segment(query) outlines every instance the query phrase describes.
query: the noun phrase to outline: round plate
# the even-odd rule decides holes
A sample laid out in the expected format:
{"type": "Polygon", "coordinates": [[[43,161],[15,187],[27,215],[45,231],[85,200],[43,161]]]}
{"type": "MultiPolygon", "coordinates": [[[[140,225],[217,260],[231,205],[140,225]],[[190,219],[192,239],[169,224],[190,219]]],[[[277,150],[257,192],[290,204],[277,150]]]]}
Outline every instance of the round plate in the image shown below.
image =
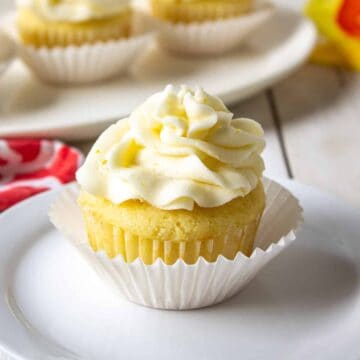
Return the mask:
{"type": "Polygon", "coordinates": [[[3,76],[0,91],[0,136],[35,136],[60,137],[70,140],[88,139],[96,136],[112,122],[126,115],[151,94],[162,89],[167,83],[199,85],[223,98],[227,104],[246,98],[278,81],[304,62],[313,47],[316,37],[313,25],[294,11],[280,9],[276,11],[272,19],[256,33],[247,44],[235,51],[220,57],[176,57],[154,47],[146,52],[132,67],[130,74],[115,79],[109,82],[88,86],[68,87],[52,87],[39,82],[19,61],[3,76]]]}
{"type": "Polygon", "coordinates": [[[327,194],[298,183],[285,180],[281,182],[299,198],[305,210],[305,223],[297,241],[286,251],[276,259],[242,292],[225,303],[205,309],[181,312],[153,310],[133,304],[119,298],[104,286],[78,253],[53,229],[47,218],[48,207],[57,195],[57,191],[46,193],[24,202],[0,216],[1,235],[0,270],[0,343],[3,349],[17,359],[102,359],[174,359],[264,359],[359,359],[360,307],[359,287],[360,259],[360,211],[327,194]]]}

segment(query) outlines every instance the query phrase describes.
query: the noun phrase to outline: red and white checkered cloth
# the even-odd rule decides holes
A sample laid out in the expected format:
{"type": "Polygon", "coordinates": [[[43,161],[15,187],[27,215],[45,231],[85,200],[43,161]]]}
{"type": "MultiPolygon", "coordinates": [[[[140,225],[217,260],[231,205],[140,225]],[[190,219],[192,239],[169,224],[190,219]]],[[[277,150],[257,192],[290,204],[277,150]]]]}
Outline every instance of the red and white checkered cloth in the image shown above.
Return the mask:
{"type": "Polygon", "coordinates": [[[52,189],[74,180],[76,171],[83,161],[83,156],[79,151],[58,141],[27,139],[0,139],[0,212],[5,210],[18,202],[41,192],[52,189]]]}

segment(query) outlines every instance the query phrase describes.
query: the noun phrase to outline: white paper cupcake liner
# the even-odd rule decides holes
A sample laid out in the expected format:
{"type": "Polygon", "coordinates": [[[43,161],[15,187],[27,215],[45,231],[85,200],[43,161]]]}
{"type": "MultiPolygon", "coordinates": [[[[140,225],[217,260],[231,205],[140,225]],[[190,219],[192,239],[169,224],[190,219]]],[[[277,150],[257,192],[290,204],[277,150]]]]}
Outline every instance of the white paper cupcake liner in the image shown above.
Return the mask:
{"type": "Polygon", "coordinates": [[[116,41],[92,44],[87,44],[79,47],[73,46],[54,48],[53,49],[43,48],[38,49],[30,46],[26,46],[18,43],[19,54],[22,59],[37,76],[44,81],[52,83],[65,84],[78,84],[94,82],[107,79],[117,75],[127,70],[132,61],[136,59],[137,55],[144,50],[153,36],[153,34],[144,34],[116,41]]]}
{"type": "Polygon", "coordinates": [[[210,55],[221,54],[235,48],[248,39],[249,35],[262,25],[274,14],[275,7],[268,3],[260,3],[250,12],[237,17],[221,20],[187,24],[176,24],[166,21],[158,20],[148,15],[144,9],[143,14],[144,18],[143,23],[152,22],[154,28],[159,31],[158,37],[158,41],[161,47],[176,53],[199,55],[210,55]]]}
{"type": "Polygon", "coordinates": [[[124,39],[114,40],[92,44],[85,44],[81,46],[72,46],[49,48],[44,47],[38,48],[22,44],[19,38],[15,23],[15,14],[11,13],[4,20],[3,28],[6,32],[14,41],[19,56],[28,67],[43,81],[56,84],[85,84],[104,80],[119,75],[127,70],[130,66],[155,38],[155,32],[137,29],[131,37],[124,39]]]}
{"type": "Polygon", "coordinates": [[[232,296],[245,287],[265,265],[295,240],[295,231],[302,221],[302,210],[297,199],[287,190],[271,180],[265,179],[264,183],[267,199],[267,205],[260,226],[255,244],[256,248],[249,258],[239,252],[234,260],[228,260],[221,255],[215,263],[210,263],[201,258],[193,265],[188,265],[179,259],[174,265],[166,265],[160,258],[153,265],[146,265],[138,259],[130,264],[126,263],[121,256],[111,260],[104,252],[95,253],[87,243],[85,229],[80,210],[76,202],[79,190],[77,186],[67,187],[52,206],[49,214],[51,222],[55,225],[85,258],[96,271],[101,279],[109,284],[114,290],[131,301],[142,305],[155,308],[184,310],[204,307],[216,304],[232,296]]]}

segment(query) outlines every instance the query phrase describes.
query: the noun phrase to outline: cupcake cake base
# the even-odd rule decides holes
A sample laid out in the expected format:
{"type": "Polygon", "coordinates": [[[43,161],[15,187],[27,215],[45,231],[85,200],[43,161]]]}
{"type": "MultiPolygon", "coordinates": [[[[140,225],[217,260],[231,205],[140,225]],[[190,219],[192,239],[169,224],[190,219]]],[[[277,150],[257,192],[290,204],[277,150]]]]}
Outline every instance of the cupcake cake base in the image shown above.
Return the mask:
{"type": "Polygon", "coordinates": [[[209,21],[229,18],[241,15],[251,10],[253,0],[247,0],[225,1],[221,0],[215,1],[181,2],[173,2],[166,0],[151,0],[152,14],[156,17],[176,23],[185,23],[209,21]]]}
{"type": "Polygon", "coordinates": [[[104,199],[96,197],[83,191],[79,198],[79,204],[82,209],[90,245],[94,251],[104,250],[111,259],[121,254],[127,263],[139,258],[146,264],[153,264],[159,257],[168,265],[174,264],[179,258],[189,265],[195,263],[200,256],[210,262],[216,261],[218,256],[222,255],[231,260],[240,252],[249,256],[252,251],[256,234],[265,204],[263,187],[261,183],[247,196],[238,198],[220,207],[204,209],[197,206],[191,212],[184,210],[165,211],[140,201],[130,201],[124,204],[116,205],[104,199]]]}
{"type": "Polygon", "coordinates": [[[22,42],[26,45],[30,45],[36,47],[45,47],[49,48],[56,47],[64,47],[72,45],[80,46],[84,44],[89,44],[126,38],[130,35],[132,23],[132,15],[130,10],[125,11],[118,15],[107,19],[93,20],[77,23],[55,22],[47,21],[41,18],[32,11],[27,9],[21,9],[17,16],[17,25],[22,42]]]}

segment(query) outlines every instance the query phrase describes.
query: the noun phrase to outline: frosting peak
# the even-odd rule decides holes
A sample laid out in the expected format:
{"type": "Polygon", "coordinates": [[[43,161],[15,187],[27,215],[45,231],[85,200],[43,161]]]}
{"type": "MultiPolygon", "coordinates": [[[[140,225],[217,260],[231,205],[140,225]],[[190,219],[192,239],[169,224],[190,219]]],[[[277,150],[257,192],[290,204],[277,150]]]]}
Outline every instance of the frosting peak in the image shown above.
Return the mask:
{"type": "Polygon", "coordinates": [[[164,91],[155,94],[148,99],[127,118],[113,125],[102,134],[92,149],[84,165],[77,173],[77,179],[84,190],[98,196],[104,197],[115,203],[119,203],[132,199],[136,199],[147,202],[158,208],[169,210],[178,209],[191,210],[195,203],[202,207],[218,207],[237,197],[246,195],[255,188],[264,169],[263,161],[260,155],[265,145],[262,127],[253,120],[241,118],[236,120],[220,99],[210,95],[201,89],[192,90],[184,85],[178,91],[172,86],[167,86],[164,91]]]}
{"type": "Polygon", "coordinates": [[[38,14],[46,19],[54,21],[79,22],[110,17],[119,14],[128,7],[130,0],[17,0],[17,5],[21,7],[22,6],[29,7],[35,10],[38,14]]]}

